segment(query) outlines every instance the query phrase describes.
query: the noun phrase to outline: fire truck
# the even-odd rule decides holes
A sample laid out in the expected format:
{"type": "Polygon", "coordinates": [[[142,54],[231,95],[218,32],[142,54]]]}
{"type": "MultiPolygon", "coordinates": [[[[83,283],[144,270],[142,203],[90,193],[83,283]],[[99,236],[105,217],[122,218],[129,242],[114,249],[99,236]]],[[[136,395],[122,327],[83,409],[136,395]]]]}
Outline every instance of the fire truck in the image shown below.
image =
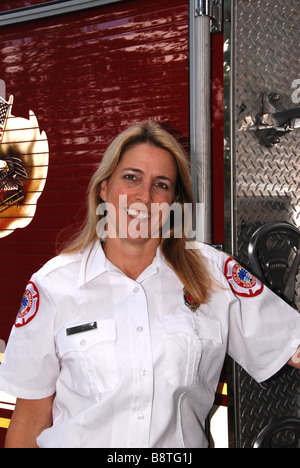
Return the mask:
{"type": "MultiPolygon", "coordinates": [[[[300,305],[298,245],[300,218],[299,180],[300,172],[300,71],[299,38],[300,3],[282,0],[2,0],[0,8],[0,252],[1,258],[0,361],[19,308],[24,288],[30,276],[55,254],[58,235],[68,236],[81,223],[85,210],[85,194],[89,180],[107,146],[119,132],[135,122],[150,118],[165,123],[174,131],[189,154],[199,230],[197,239],[226,251],[263,279],[298,310],[300,305]],[[261,270],[255,250],[266,228],[271,230],[268,240],[269,259],[261,270]]],[[[225,362],[213,409],[206,425],[212,447],[250,448],[264,445],[299,447],[300,377],[297,371],[287,368],[262,385],[257,385],[246,372],[228,358],[225,362]]],[[[0,392],[0,445],[2,447],[14,405],[14,397],[0,392]]]]}

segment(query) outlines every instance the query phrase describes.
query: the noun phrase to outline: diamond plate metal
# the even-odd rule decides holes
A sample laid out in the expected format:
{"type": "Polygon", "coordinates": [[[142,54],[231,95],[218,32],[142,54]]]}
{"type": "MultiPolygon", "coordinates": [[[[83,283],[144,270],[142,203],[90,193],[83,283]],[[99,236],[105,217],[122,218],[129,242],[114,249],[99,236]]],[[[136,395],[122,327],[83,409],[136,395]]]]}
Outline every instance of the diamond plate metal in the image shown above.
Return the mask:
{"type": "MultiPolygon", "coordinates": [[[[233,82],[232,100],[233,104],[233,159],[232,163],[233,179],[233,251],[241,262],[249,266],[247,250],[252,235],[259,226],[272,221],[286,221],[300,228],[300,129],[285,135],[277,146],[269,148],[260,145],[254,133],[248,130],[239,130],[246,116],[254,117],[262,112],[262,95],[266,92],[278,92],[282,97],[282,104],[285,109],[297,106],[292,101],[293,81],[300,78],[300,52],[299,48],[300,36],[299,24],[300,20],[300,1],[288,2],[284,0],[234,0],[232,4],[233,14],[232,26],[233,32],[232,78],[233,82]]],[[[251,447],[260,430],[267,425],[270,420],[286,415],[300,416],[300,373],[285,367],[281,373],[260,387],[241,369],[236,366],[236,404],[237,424],[236,445],[242,447],[251,447]]],[[[296,287],[296,306],[300,311],[300,275],[298,275],[296,287]]]]}

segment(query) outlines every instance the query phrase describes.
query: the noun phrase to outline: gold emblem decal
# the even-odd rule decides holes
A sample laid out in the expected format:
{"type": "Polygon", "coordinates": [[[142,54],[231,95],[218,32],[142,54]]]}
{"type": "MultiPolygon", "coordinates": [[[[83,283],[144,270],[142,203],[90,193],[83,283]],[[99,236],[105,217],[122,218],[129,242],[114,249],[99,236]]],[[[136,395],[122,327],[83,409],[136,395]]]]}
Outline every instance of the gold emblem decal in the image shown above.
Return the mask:
{"type": "Polygon", "coordinates": [[[29,110],[29,119],[15,117],[11,113],[13,102],[13,96],[10,96],[9,102],[0,97],[0,238],[9,235],[17,228],[24,228],[31,222],[35,214],[37,202],[44,188],[47,176],[49,159],[49,150],[47,138],[45,132],[40,132],[37,118],[33,112],[29,110]]]}

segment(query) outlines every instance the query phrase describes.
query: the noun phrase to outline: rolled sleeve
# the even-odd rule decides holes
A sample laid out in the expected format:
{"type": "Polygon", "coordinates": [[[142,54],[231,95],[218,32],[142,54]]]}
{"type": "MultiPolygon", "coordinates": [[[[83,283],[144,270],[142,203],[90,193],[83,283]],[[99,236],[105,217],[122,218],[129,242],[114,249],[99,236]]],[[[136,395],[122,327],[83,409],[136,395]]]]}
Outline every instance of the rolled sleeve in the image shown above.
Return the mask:
{"type": "Polygon", "coordinates": [[[260,295],[253,297],[245,297],[235,296],[231,303],[229,321],[229,331],[228,354],[246,370],[256,381],[261,382],[269,378],[282,368],[296,351],[300,343],[300,314],[267,288],[265,286],[260,295]]]}

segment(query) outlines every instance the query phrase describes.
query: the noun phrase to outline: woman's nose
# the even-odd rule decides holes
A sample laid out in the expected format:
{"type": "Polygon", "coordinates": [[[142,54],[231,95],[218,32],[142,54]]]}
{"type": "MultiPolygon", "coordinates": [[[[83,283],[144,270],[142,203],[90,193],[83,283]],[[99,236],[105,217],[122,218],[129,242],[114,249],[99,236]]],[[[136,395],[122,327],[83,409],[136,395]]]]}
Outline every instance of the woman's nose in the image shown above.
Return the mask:
{"type": "Polygon", "coordinates": [[[136,201],[137,201],[146,205],[150,203],[151,203],[152,198],[151,191],[151,185],[149,184],[144,183],[137,188],[136,195],[136,201]]]}

